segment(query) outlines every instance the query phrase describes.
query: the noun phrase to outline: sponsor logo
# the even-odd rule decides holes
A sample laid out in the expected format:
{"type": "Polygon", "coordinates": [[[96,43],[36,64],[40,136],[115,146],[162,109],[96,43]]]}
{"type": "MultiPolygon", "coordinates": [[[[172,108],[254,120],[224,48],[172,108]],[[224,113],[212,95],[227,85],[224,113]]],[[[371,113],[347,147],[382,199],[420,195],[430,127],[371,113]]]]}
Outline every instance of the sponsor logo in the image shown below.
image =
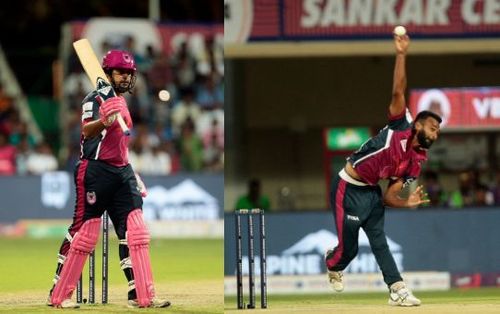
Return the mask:
{"type": "Polygon", "coordinates": [[[70,177],[68,173],[63,171],[57,171],[55,172],[47,172],[42,175],[41,180],[41,201],[43,206],[60,210],[65,209],[67,205],[70,198],[70,177]]]}
{"type": "Polygon", "coordinates": [[[153,186],[148,189],[148,197],[144,199],[143,210],[144,215],[147,220],[217,220],[219,217],[219,212],[220,206],[218,200],[190,179],[187,179],[169,189],[159,185],[153,186]]]}
{"type": "MultiPolygon", "coordinates": [[[[267,264],[267,275],[308,275],[321,274],[326,272],[324,257],[324,253],[338,244],[338,239],[335,234],[327,230],[320,230],[316,232],[308,234],[291,246],[283,251],[280,255],[268,255],[266,260],[267,264]]],[[[360,228],[359,237],[359,253],[351,262],[344,272],[349,273],[373,273],[380,272],[379,267],[373,254],[372,254],[368,238],[364,231],[360,228]]],[[[403,269],[403,258],[402,247],[391,239],[387,237],[389,249],[395,260],[397,267],[401,272],[403,269]]],[[[256,274],[260,274],[260,256],[255,256],[255,268],[256,274]]],[[[248,256],[243,256],[243,271],[246,275],[248,271],[248,256]]]]}
{"type": "Polygon", "coordinates": [[[480,98],[473,98],[472,101],[473,106],[477,115],[481,119],[486,119],[490,117],[497,119],[500,118],[500,97],[486,97],[482,99],[480,98]]]}
{"type": "Polygon", "coordinates": [[[87,192],[86,195],[86,199],[88,204],[92,205],[96,203],[96,194],[93,190],[92,192],[87,192]]]}
{"type": "Polygon", "coordinates": [[[481,273],[475,273],[471,274],[457,274],[452,276],[452,285],[456,287],[462,288],[466,288],[477,287],[481,286],[482,278],[483,277],[481,273]]]}
{"type": "Polygon", "coordinates": [[[437,89],[431,89],[424,92],[419,99],[417,104],[418,112],[425,110],[431,111],[439,115],[442,119],[441,127],[445,126],[447,123],[451,114],[451,106],[450,101],[445,92],[441,90],[437,89]]]}
{"type": "Polygon", "coordinates": [[[356,221],[360,221],[359,218],[359,217],[351,215],[349,215],[347,214],[346,216],[348,220],[356,221]]]}
{"type": "Polygon", "coordinates": [[[111,86],[108,86],[104,87],[98,90],[98,93],[103,95],[107,95],[106,96],[110,93],[111,89],[111,86]]]}
{"type": "Polygon", "coordinates": [[[404,179],[403,188],[404,188],[408,187],[411,183],[415,181],[417,179],[414,177],[405,177],[404,179]]]}
{"type": "Polygon", "coordinates": [[[404,152],[406,152],[407,140],[408,139],[403,139],[405,140],[401,140],[400,143],[402,148],[404,152]]]}

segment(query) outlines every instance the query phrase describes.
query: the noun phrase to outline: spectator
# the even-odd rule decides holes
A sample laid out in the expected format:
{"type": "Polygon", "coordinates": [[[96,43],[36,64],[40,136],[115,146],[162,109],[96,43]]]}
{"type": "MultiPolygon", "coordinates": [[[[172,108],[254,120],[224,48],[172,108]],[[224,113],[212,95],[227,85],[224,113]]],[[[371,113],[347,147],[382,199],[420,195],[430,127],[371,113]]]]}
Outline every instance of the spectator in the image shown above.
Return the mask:
{"type": "Polygon", "coordinates": [[[497,172],[496,174],[496,178],[495,183],[492,189],[492,192],[494,200],[494,205],[496,206],[500,206],[500,172],[497,172]]]}
{"type": "Polygon", "coordinates": [[[5,91],[4,87],[0,82],[0,118],[2,118],[13,106],[14,99],[5,91]]]}
{"type": "Polygon", "coordinates": [[[155,145],[151,145],[147,142],[149,138],[147,134],[143,134],[133,142],[129,155],[129,160],[135,170],[139,173],[145,175],[167,175],[172,173],[172,164],[170,156],[165,150],[161,148],[159,142],[155,143],[155,145]]]}
{"type": "Polygon", "coordinates": [[[65,80],[64,87],[64,93],[68,98],[69,106],[73,109],[79,108],[80,102],[87,94],[93,90],[93,87],[87,76],[83,71],[80,65],[75,62],[74,69],[70,74],[65,80]]]}
{"type": "Polygon", "coordinates": [[[22,140],[26,140],[30,148],[31,148],[35,146],[35,140],[33,136],[29,133],[28,128],[28,124],[25,122],[21,122],[13,126],[13,128],[12,132],[9,137],[9,142],[13,145],[17,146],[22,140]]]}
{"type": "Polygon", "coordinates": [[[14,175],[16,172],[16,147],[8,143],[7,136],[4,132],[0,132],[0,175],[14,175]]]}
{"type": "Polygon", "coordinates": [[[171,163],[171,173],[176,173],[181,170],[181,159],[177,150],[176,147],[175,143],[170,139],[165,139],[163,143],[160,144],[163,150],[169,155],[171,163]]]}
{"type": "Polygon", "coordinates": [[[58,166],[57,160],[52,153],[50,146],[47,143],[43,142],[38,144],[34,153],[29,155],[27,162],[27,169],[28,173],[32,174],[37,175],[43,174],[44,172],[53,171],[57,170],[58,166]]]}
{"type": "Polygon", "coordinates": [[[192,88],[186,87],[181,90],[181,99],[174,107],[172,111],[172,126],[174,134],[179,135],[180,133],[181,127],[188,118],[190,118],[194,121],[196,127],[196,122],[200,118],[201,114],[201,110],[199,104],[194,101],[194,92],[192,88]]]}
{"type": "Polygon", "coordinates": [[[2,132],[8,136],[12,131],[15,124],[19,122],[19,115],[15,106],[13,97],[6,92],[2,84],[0,82],[0,132],[2,132]]]}
{"type": "Polygon", "coordinates": [[[220,126],[218,119],[214,118],[213,117],[211,124],[210,128],[209,128],[203,132],[202,136],[203,142],[205,148],[212,146],[216,146],[223,150],[224,150],[224,130],[222,126],[220,126]]]}
{"type": "Polygon", "coordinates": [[[202,109],[207,110],[211,110],[219,108],[223,108],[224,100],[224,93],[222,85],[215,80],[215,74],[211,74],[204,77],[202,86],[199,88],[196,100],[200,105],[202,109]]]}
{"type": "Polygon", "coordinates": [[[489,190],[487,186],[483,184],[479,184],[475,187],[474,194],[474,201],[473,205],[476,206],[480,207],[491,206],[494,204],[494,198],[493,193],[489,190]]]}
{"type": "Polygon", "coordinates": [[[223,143],[221,146],[216,133],[214,133],[211,138],[209,142],[205,144],[204,151],[204,169],[212,171],[223,171],[224,166],[223,163],[224,150],[223,143]]]}
{"type": "Polygon", "coordinates": [[[30,145],[28,137],[25,135],[21,137],[20,137],[19,141],[17,145],[16,164],[17,175],[27,175],[28,173],[28,160],[31,155],[33,152],[31,148],[32,146],[30,145]]]}
{"type": "Polygon", "coordinates": [[[167,89],[173,82],[173,77],[172,68],[170,64],[167,56],[163,53],[158,54],[147,74],[147,78],[149,83],[152,95],[156,96],[160,90],[167,89]]]}
{"type": "Polygon", "coordinates": [[[459,182],[459,186],[458,190],[452,192],[450,196],[449,202],[449,206],[453,208],[460,208],[473,205],[474,197],[474,177],[473,172],[467,171],[459,174],[458,178],[459,182]]]}
{"type": "Polygon", "coordinates": [[[430,203],[426,205],[429,207],[442,207],[447,205],[447,196],[442,187],[439,181],[437,172],[433,171],[427,171],[424,175],[424,187],[428,196],[430,203]]]}
{"type": "Polygon", "coordinates": [[[137,171],[142,174],[147,175],[167,175],[171,173],[172,169],[171,161],[170,157],[166,151],[162,150],[158,144],[157,146],[153,146],[152,150],[146,151],[139,156],[140,160],[139,164],[142,166],[137,171]]]}
{"type": "Polygon", "coordinates": [[[270,210],[270,202],[268,197],[261,194],[261,185],[260,180],[256,179],[251,179],[248,184],[248,191],[246,195],[241,196],[238,200],[236,204],[236,209],[252,209],[257,208],[266,210],[270,210]]]}
{"type": "Polygon", "coordinates": [[[193,85],[196,77],[195,66],[196,68],[196,61],[194,57],[191,53],[188,48],[187,42],[185,41],[180,44],[178,51],[175,53],[172,61],[174,69],[175,77],[175,82],[178,87],[181,88],[189,87],[193,85]]]}
{"type": "Polygon", "coordinates": [[[211,73],[217,73],[217,75],[224,76],[224,64],[223,49],[215,41],[213,36],[207,36],[205,39],[204,50],[201,54],[199,59],[197,63],[197,72],[202,75],[208,75],[211,73]]]}
{"type": "Polygon", "coordinates": [[[203,161],[203,145],[201,140],[195,131],[195,126],[193,120],[190,118],[188,118],[183,125],[181,132],[181,136],[179,140],[180,148],[182,169],[186,171],[199,171],[202,169],[203,161]]]}

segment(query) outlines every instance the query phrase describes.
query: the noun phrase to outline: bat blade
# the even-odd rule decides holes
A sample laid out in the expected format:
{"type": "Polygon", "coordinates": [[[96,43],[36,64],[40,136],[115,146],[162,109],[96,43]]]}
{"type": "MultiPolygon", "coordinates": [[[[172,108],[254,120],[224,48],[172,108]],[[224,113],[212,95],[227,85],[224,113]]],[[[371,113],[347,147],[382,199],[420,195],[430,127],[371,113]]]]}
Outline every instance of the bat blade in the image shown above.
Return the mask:
{"type": "Polygon", "coordinates": [[[74,42],[73,46],[82,65],[86,73],[95,89],[97,87],[97,83],[98,77],[105,81],[109,83],[105,74],[102,68],[88,39],[84,38],[74,42]]]}
{"type": "MultiPolygon", "coordinates": [[[[84,38],[74,42],[73,46],[82,66],[94,87],[96,88],[99,94],[104,100],[116,96],[116,94],[106,76],[88,39],[84,38]]],[[[130,136],[130,130],[124,121],[122,116],[118,114],[117,119],[125,135],[130,136]]]]}

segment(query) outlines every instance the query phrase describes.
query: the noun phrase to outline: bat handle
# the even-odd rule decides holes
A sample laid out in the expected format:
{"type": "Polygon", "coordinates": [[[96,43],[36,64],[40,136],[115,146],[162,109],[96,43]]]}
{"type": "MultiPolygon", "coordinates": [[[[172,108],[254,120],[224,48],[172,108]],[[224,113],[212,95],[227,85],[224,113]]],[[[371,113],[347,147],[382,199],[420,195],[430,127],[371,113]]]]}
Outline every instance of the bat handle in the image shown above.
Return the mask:
{"type": "Polygon", "coordinates": [[[123,132],[126,136],[130,136],[130,131],[128,127],[122,117],[121,114],[117,114],[117,119],[123,132]]]}

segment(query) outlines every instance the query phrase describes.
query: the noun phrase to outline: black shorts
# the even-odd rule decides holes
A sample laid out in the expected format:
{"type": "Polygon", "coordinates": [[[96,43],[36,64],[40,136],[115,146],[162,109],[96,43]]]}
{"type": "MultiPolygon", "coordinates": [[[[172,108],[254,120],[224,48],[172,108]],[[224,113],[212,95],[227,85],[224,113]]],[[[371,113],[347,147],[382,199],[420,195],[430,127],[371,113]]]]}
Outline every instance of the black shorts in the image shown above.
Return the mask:
{"type": "Polygon", "coordinates": [[[113,166],[98,160],[82,160],[77,163],[74,176],[76,189],[76,202],[73,225],[73,229],[79,230],[80,226],[88,219],[101,217],[106,210],[117,232],[126,230],[126,223],[128,215],[134,209],[142,208],[143,203],[134,172],[130,164],[126,166],[120,167],[113,166]]]}

